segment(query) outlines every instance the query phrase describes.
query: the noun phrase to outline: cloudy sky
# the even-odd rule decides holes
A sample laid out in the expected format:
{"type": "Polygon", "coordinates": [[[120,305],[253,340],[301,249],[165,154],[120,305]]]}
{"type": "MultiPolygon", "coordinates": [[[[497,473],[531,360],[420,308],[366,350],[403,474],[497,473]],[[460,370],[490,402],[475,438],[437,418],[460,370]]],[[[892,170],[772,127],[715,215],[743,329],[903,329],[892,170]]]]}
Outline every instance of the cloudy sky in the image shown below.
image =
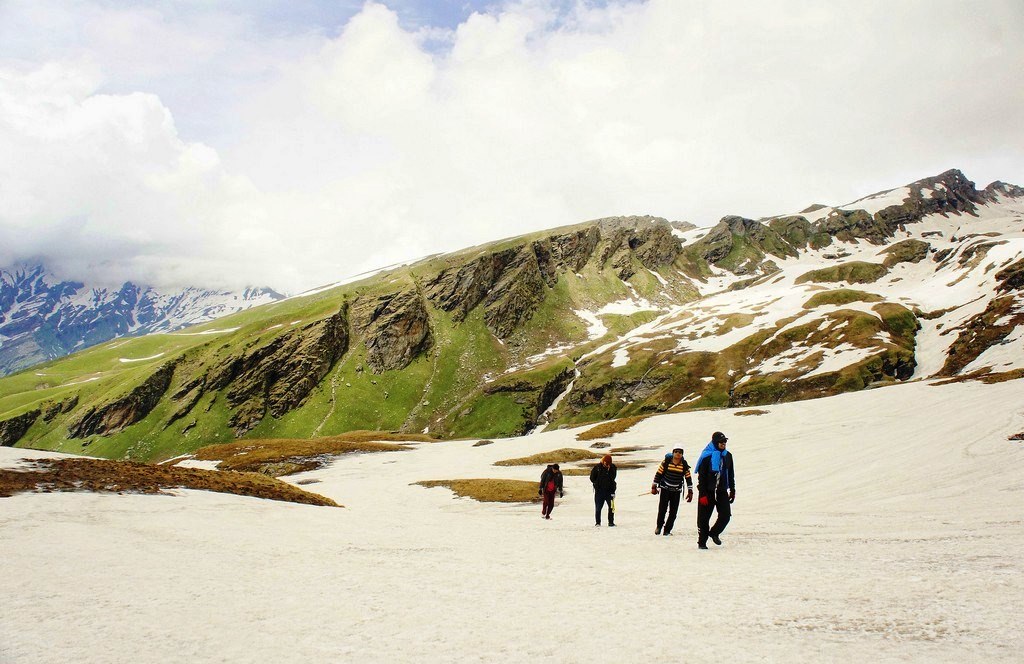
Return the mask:
{"type": "Polygon", "coordinates": [[[617,214],[652,214],[709,225],[728,213],[754,217],[800,210],[813,202],[840,203],[958,166],[981,187],[996,178],[1024,185],[1024,3],[1017,1],[714,2],[682,0],[431,0],[137,0],[0,0],[0,266],[40,259],[67,276],[162,285],[270,286],[292,293],[382,265],[544,228],[617,214]]]}

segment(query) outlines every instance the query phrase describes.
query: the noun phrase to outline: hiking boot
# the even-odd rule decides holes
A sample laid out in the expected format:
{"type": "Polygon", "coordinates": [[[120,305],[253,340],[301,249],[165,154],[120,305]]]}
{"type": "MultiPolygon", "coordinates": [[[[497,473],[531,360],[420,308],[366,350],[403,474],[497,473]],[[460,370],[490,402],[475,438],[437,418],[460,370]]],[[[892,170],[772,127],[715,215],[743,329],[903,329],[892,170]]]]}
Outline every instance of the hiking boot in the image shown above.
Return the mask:
{"type": "Polygon", "coordinates": [[[671,532],[667,530],[666,529],[663,533],[663,536],[670,536],[671,534],[671,532]]]}
{"type": "Polygon", "coordinates": [[[661,535],[662,530],[662,526],[658,526],[655,531],[655,535],[661,535]]]}
{"type": "Polygon", "coordinates": [[[600,527],[601,525],[601,523],[600,522],[596,522],[595,525],[595,527],[600,527]]]}
{"type": "Polygon", "coordinates": [[[615,524],[614,523],[610,523],[609,522],[608,527],[615,527],[615,524]]]}
{"type": "Polygon", "coordinates": [[[709,549],[708,548],[706,544],[699,544],[698,547],[698,549],[705,550],[709,549]]]}
{"type": "Polygon", "coordinates": [[[717,535],[713,534],[709,534],[710,539],[717,545],[719,546],[723,545],[721,540],[717,535]]]}

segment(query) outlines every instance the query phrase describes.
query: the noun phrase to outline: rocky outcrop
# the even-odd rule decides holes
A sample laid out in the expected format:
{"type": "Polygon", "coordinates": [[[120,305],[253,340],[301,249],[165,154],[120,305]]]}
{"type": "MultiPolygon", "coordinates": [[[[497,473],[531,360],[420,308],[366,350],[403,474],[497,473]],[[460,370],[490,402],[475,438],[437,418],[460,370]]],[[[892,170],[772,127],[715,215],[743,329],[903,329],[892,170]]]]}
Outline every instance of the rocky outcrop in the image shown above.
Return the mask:
{"type": "Polygon", "coordinates": [[[362,298],[356,301],[352,309],[353,325],[363,337],[367,353],[367,363],[372,371],[378,374],[385,371],[402,369],[409,365],[415,357],[429,349],[432,339],[428,313],[422,297],[416,288],[372,298],[362,298]]]}
{"type": "Polygon", "coordinates": [[[1024,289],[1024,259],[1020,259],[1010,265],[1002,270],[996,273],[995,277],[998,283],[997,292],[1004,292],[1024,289]]]}
{"type": "Polygon", "coordinates": [[[553,274],[559,270],[566,270],[579,273],[590,259],[601,239],[600,229],[593,226],[573,233],[556,235],[534,243],[534,247],[537,254],[539,263],[546,274],[553,274]],[[542,259],[542,254],[547,254],[548,259],[542,259]]]}
{"type": "Polygon", "coordinates": [[[757,221],[736,216],[726,216],[710,232],[695,245],[705,261],[733,272],[739,275],[751,273],[760,268],[767,254],[771,254],[780,258],[795,257],[799,254],[796,249],[774,229],[757,221]]]}
{"type": "Polygon", "coordinates": [[[55,419],[59,415],[67,413],[74,409],[77,405],[79,401],[79,397],[76,395],[58,402],[49,402],[43,405],[42,413],[44,421],[48,423],[55,419]]]}
{"type": "Polygon", "coordinates": [[[832,238],[827,233],[823,232],[802,216],[786,216],[772,219],[768,224],[769,228],[774,231],[791,246],[799,250],[809,247],[813,249],[821,249],[831,244],[832,238]]]}
{"type": "Polygon", "coordinates": [[[884,244],[906,225],[914,223],[931,214],[976,214],[977,204],[986,202],[985,195],[977,190],[972,182],[958,170],[952,169],[939,175],[912,183],[906,187],[908,194],[901,203],[888,206],[872,214],[851,204],[848,209],[836,209],[815,226],[841,241],[846,242],[865,239],[873,244],[884,244]]]}
{"type": "Polygon", "coordinates": [[[546,285],[537,258],[532,248],[523,247],[501,277],[485,300],[484,320],[490,330],[499,338],[508,338],[518,326],[530,319],[544,298],[546,285]]]}
{"type": "Polygon", "coordinates": [[[859,239],[864,239],[873,244],[880,245],[885,244],[892,235],[895,229],[891,227],[882,220],[864,210],[836,210],[823,220],[817,223],[816,227],[829,236],[843,242],[853,242],[859,239]]]}
{"type": "Polygon", "coordinates": [[[94,435],[106,436],[120,431],[142,420],[153,410],[169,387],[176,367],[176,362],[168,362],[126,395],[110,403],[92,406],[79,418],[68,427],[69,438],[82,438],[94,435]]]}
{"type": "Polygon", "coordinates": [[[27,432],[39,417],[41,412],[39,409],[34,409],[27,412],[4,421],[0,421],[0,446],[11,447],[15,445],[27,432]]]}
{"type": "Polygon", "coordinates": [[[949,349],[946,361],[937,376],[954,376],[983,354],[987,349],[1001,342],[1020,325],[1024,325],[1024,313],[1020,313],[1017,309],[1016,297],[1012,294],[993,298],[983,312],[973,317],[964,324],[956,340],[949,349]]]}
{"type": "Polygon", "coordinates": [[[349,340],[347,307],[343,307],[337,314],[276,337],[271,342],[228,360],[210,373],[207,383],[209,389],[219,390],[228,387],[226,397],[228,405],[236,410],[228,423],[239,437],[259,424],[268,413],[274,417],[280,417],[299,406],[327,374],[336,361],[347,352],[349,340]]]}
{"type": "Polygon", "coordinates": [[[673,233],[673,225],[663,218],[646,216],[604,218],[597,221],[605,241],[599,260],[601,269],[611,266],[622,280],[628,280],[635,272],[634,261],[647,269],[654,270],[674,262],[682,250],[681,242],[673,233]]]}
{"type": "Polygon", "coordinates": [[[994,181],[985,188],[980,194],[981,199],[985,202],[997,202],[1001,198],[1019,198],[1024,197],[1024,188],[1016,185],[1007,183],[1000,181],[994,181]]]}
{"type": "Polygon", "coordinates": [[[976,189],[974,183],[966,178],[960,170],[952,169],[937,176],[924,179],[909,185],[910,195],[902,204],[888,207],[876,212],[874,217],[888,229],[890,236],[903,225],[918,222],[926,215],[933,214],[965,213],[974,214],[978,203],[984,202],[983,198],[976,189]]]}
{"type": "Polygon", "coordinates": [[[428,299],[441,309],[451,313],[454,320],[459,323],[487,296],[507,267],[521,251],[522,245],[516,247],[488,253],[465,264],[447,268],[425,283],[424,290],[428,299]]]}
{"type": "Polygon", "coordinates": [[[928,255],[931,248],[930,243],[924,241],[913,239],[909,239],[898,242],[892,245],[883,252],[886,256],[882,264],[888,268],[903,262],[917,263],[925,259],[928,255]]]}
{"type": "Polygon", "coordinates": [[[555,235],[482,255],[465,264],[449,267],[424,282],[423,289],[427,299],[440,309],[451,313],[455,322],[460,322],[476,307],[483,303],[485,324],[497,337],[505,339],[532,317],[546,296],[546,290],[555,286],[561,273],[581,271],[602,248],[597,260],[600,270],[611,264],[620,279],[627,280],[635,271],[635,264],[652,270],[672,263],[682,250],[669,221],[651,217],[617,217],[599,220],[574,232],[555,235]]]}

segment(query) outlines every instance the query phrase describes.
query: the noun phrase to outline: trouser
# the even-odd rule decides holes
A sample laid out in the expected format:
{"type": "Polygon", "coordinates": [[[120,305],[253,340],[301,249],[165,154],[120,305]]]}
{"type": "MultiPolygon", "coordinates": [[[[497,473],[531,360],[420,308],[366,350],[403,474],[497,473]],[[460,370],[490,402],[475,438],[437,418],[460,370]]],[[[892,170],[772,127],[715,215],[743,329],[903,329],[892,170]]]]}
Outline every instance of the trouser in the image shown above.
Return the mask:
{"type": "Polygon", "coordinates": [[[674,525],[680,501],[681,491],[674,491],[663,488],[660,493],[660,500],[657,521],[657,525],[660,530],[664,526],[664,533],[670,533],[674,525]],[[668,511],[668,516],[666,521],[666,508],[668,511]]]}
{"type": "Polygon", "coordinates": [[[612,492],[602,491],[595,491],[595,519],[598,526],[601,522],[601,517],[603,508],[606,502],[608,506],[608,525],[614,525],[614,513],[612,504],[613,496],[612,492]]]}
{"type": "Polygon", "coordinates": [[[549,492],[545,491],[543,494],[542,511],[542,516],[549,516],[553,510],[555,498],[555,491],[549,492]]]}
{"type": "Polygon", "coordinates": [[[716,494],[706,494],[708,498],[708,505],[701,505],[698,500],[697,517],[698,543],[705,546],[710,533],[719,536],[727,526],[731,518],[731,505],[725,492],[716,494]],[[711,514],[717,509],[718,516],[713,526],[709,526],[711,514]]]}

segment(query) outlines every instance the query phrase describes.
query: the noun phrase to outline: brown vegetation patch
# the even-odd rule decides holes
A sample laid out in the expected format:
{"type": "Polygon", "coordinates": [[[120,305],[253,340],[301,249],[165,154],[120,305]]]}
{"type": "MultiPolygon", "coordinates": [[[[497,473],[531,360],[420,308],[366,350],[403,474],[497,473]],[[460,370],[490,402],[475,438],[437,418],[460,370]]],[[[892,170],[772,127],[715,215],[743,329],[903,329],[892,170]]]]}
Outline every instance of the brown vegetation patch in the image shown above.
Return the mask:
{"type": "Polygon", "coordinates": [[[414,484],[429,488],[438,487],[443,487],[447,488],[460,497],[467,497],[482,502],[504,502],[508,503],[517,502],[527,503],[540,501],[538,494],[538,483],[530,481],[502,479],[460,479],[456,480],[435,480],[414,482],[414,484]]]}
{"type": "Polygon", "coordinates": [[[560,469],[563,476],[589,476],[590,472],[590,467],[583,467],[584,468],[564,468],[560,469]]]}
{"type": "Polygon", "coordinates": [[[1021,433],[1014,434],[1008,437],[1008,440],[1013,441],[1024,441],[1024,432],[1019,432],[1021,433]]]}
{"type": "Polygon", "coordinates": [[[965,382],[976,380],[988,384],[994,384],[1024,378],[1024,369],[1016,369],[1004,372],[991,373],[989,367],[984,367],[970,373],[939,381],[932,383],[933,386],[939,386],[965,382]]]}
{"type": "Polygon", "coordinates": [[[621,433],[626,431],[636,424],[650,416],[648,415],[636,416],[621,418],[600,424],[577,434],[576,439],[581,441],[592,440],[612,436],[617,433],[621,433]]]}
{"type": "Polygon", "coordinates": [[[481,440],[473,444],[473,447],[479,447],[493,444],[494,441],[490,440],[481,440]]]}
{"type": "Polygon", "coordinates": [[[495,466],[516,466],[537,465],[574,462],[591,459],[598,459],[604,456],[587,450],[574,448],[562,448],[525,457],[502,460],[495,462],[495,466]]]}
{"type": "Polygon", "coordinates": [[[590,448],[595,449],[604,449],[608,448],[612,445],[607,442],[600,441],[590,445],[590,448]]]}
{"type": "Polygon", "coordinates": [[[30,492],[86,491],[112,493],[166,494],[169,489],[181,488],[202,490],[305,504],[339,507],[332,499],[305,491],[282,481],[254,473],[230,472],[100,459],[78,458],[32,460],[28,469],[0,469],[0,497],[8,497],[17,493],[30,492]]]}
{"type": "Polygon", "coordinates": [[[738,411],[733,414],[736,416],[758,416],[762,415],[769,414],[770,411],[758,409],[751,409],[749,410],[738,411]]]}
{"type": "Polygon", "coordinates": [[[334,436],[308,439],[245,439],[225,444],[213,445],[201,448],[195,452],[195,459],[219,461],[218,469],[258,472],[275,477],[315,469],[323,466],[335,456],[349,453],[394,451],[409,450],[410,446],[384,441],[433,442],[432,438],[421,435],[363,431],[356,431],[334,436]]]}

